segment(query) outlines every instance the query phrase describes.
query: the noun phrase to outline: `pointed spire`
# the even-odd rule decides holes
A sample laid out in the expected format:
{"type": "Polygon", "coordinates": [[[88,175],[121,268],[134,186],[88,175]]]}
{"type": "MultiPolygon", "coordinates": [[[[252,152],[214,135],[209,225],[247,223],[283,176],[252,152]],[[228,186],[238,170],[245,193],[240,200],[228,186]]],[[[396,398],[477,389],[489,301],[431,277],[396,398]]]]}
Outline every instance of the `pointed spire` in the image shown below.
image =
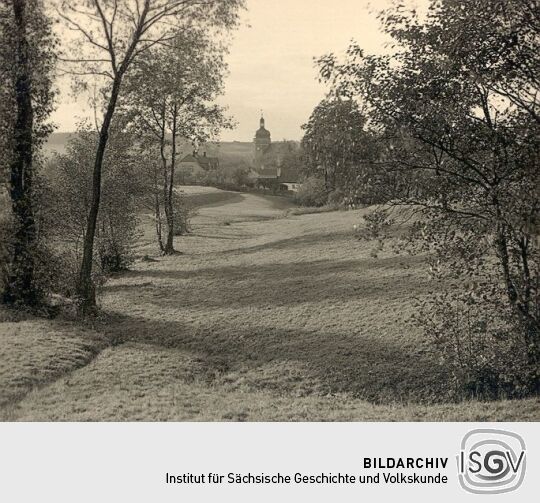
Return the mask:
{"type": "Polygon", "coordinates": [[[260,127],[263,128],[265,127],[265,123],[263,111],[261,108],[261,116],[260,123],[260,127]]]}

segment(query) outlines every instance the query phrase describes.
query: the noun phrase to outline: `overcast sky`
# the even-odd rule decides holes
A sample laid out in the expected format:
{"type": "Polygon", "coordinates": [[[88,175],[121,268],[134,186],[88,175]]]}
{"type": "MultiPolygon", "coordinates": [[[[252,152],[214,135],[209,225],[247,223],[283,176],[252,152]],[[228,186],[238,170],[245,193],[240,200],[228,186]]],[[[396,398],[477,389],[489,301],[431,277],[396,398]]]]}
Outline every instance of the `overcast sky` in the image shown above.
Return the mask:
{"type": "MultiPolygon", "coordinates": [[[[242,25],[235,35],[228,60],[231,71],[226,84],[226,95],[219,101],[227,107],[238,123],[236,130],[223,132],[221,140],[251,141],[258,125],[260,110],[264,110],[267,127],[271,132],[273,140],[288,139],[300,140],[302,134],[300,126],[306,122],[315,105],[324,97],[325,88],[316,81],[317,74],[312,58],[330,52],[343,52],[354,37],[368,52],[381,52],[387,39],[380,31],[375,12],[389,2],[384,0],[247,0],[248,9],[244,16],[242,25]]],[[[60,106],[52,118],[61,131],[73,131],[80,117],[86,116],[84,104],[73,103],[67,95],[63,95],[60,106]]]]}

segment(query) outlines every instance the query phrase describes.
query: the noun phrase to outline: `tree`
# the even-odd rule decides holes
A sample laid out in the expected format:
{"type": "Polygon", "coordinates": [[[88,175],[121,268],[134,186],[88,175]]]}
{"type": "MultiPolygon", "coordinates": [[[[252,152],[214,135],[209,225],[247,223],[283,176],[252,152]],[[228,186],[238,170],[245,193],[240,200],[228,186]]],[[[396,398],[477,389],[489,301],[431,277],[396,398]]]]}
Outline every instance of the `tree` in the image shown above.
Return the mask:
{"type": "Polygon", "coordinates": [[[319,103],[313,112],[308,122],[303,127],[305,133],[302,141],[302,145],[307,162],[306,167],[308,176],[317,176],[324,179],[327,191],[339,190],[350,194],[354,193],[355,189],[366,182],[365,177],[376,154],[375,143],[369,133],[365,130],[366,118],[356,101],[339,97],[331,96],[319,103]]]}
{"type": "MultiPolygon", "coordinates": [[[[125,84],[125,93],[121,105],[124,112],[131,117],[133,129],[144,147],[159,151],[159,163],[153,163],[152,183],[157,236],[160,249],[165,254],[174,254],[175,214],[174,200],[180,196],[174,194],[176,163],[180,148],[188,141],[193,148],[218,134],[221,127],[230,126],[230,121],[224,116],[224,109],[212,103],[223,90],[223,77],[226,67],[223,59],[224,47],[211,41],[203,29],[180,32],[166,47],[157,47],[150,50],[147,58],[136,63],[131,74],[125,84]],[[166,243],[162,238],[162,207],[164,210],[167,228],[166,243]]],[[[177,210],[183,205],[176,205],[177,210]]]]}
{"type": "Polygon", "coordinates": [[[7,304],[21,304],[34,307],[40,304],[42,295],[36,280],[36,257],[38,245],[36,231],[34,200],[34,181],[38,148],[50,129],[45,123],[52,107],[51,76],[54,64],[54,38],[51,33],[51,23],[45,14],[42,2],[38,0],[8,0],[0,5],[0,75],[7,85],[2,87],[0,99],[0,160],[8,166],[9,188],[13,221],[12,234],[9,238],[7,271],[3,299],[7,304]]]}
{"type": "Polygon", "coordinates": [[[490,345],[508,337],[519,337],[511,352],[525,354],[530,372],[521,367],[521,374],[530,378],[528,385],[535,389],[539,387],[540,329],[539,255],[537,237],[540,216],[538,151],[540,134],[538,118],[539,19],[537,2],[489,0],[462,1],[444,0],[431,3],[430,13],[425,21],[401,8],[385,11],[381,16],[385,29],[396,41],[396,53],[384,56],[368,56],[355,43],[349,48],[346,62],[341,63],[332,55],[320,59],[322,77],[333,84],[336,93],[362,100],[367,107],[371,128],[384,140],[381,170],[383,174],[396,173],[404,179],[414,179],[417,183],[415,190],[402,192],[391,202],[397,207],[406,207],[415,212],[417,220],[413,228],[421,237],[416,247],[435,253],[431,269],[473,286],[469,291],[457,290],[453,300],[445,299],[447,310],[459,305],[484,327],[470,333],[491,333],[490,345]]]}
{"type": "Polygon", "coordinates": [[[155,46],[166,45],[183,29],[199,24],[210,29],[228,29],[234,27],[238,20],[238,11],[243,5],[243,0],[82,0],[78,2],[61,1],[57,8],[57,15],[74,35],[74,39],[62,59],[71,74],[78,77],[93,76],[105,80],[101,90],[104,106],[103,120],[100,126],[92,182],[92,203],[89,211],[79,278],[78,290],[81,312],[93,311],[95,305],[95,293],[91,278],[95,235],[100,204],[102,168],[110,128],[125,77],[134,62],[148,56],[148,51],[155,46]]]}
{"type": "MultiPolygon", "coordinates": [[[[75,293],[78,266],[82,255],[87,218],[92,196],[92,172],[97,134],[88,124],[82,123],[67,144],[65,153],[54,156],[49,162],[47,173],[44,207],[44,226],[51,250],[51,259],[54,264],[60,262],[62,266],[51,282],[58,293],[71,296],[75,293]]],[[[93,271],[94,283],[102,283],[109,273],[124,270],[131,264],[133,257],[132,247],[136,236],[136,213],[138,201],[146,189],[140,174],[144,160],[139,157],[137,150],[133,148],[131,136],[125,132],[117,116],[111,128],[109,143],[104,159],[104,171],[101,206],[96,231],[96,266],[93,271]]]]}

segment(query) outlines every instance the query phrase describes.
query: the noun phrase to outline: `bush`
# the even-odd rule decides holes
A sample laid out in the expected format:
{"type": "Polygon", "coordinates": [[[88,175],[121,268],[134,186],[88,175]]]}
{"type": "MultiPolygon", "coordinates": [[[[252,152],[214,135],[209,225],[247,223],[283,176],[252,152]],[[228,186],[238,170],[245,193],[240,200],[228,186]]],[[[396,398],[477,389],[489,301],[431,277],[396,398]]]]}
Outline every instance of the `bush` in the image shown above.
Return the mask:
{"type": "Polygon", "coordinates": [[[340,188],[334,190],[328,194],[328,205],[331,206],[335,207],[339,207],[343,205],[345,200],[345,194],[340,188]]]}
{"type": "Polygon", "coordinates": [[[175,193],[173,202],[174,208],[174,229],[173,231],[175,236],[181,236],[192,232],[191,221],[197,214],[197,210],[194,204],[186,196],[175,193]]]}
{"type": "MultiPolygon", "coordinates": [[[[68,296],[73,295],[82,253],[82,247],[91,197],[91,181],[95,151],[96,133],[82,127],[68,143],[65,154],[53,157],[46,169],[47,175],[40,192],[40,229],[46,242],[43,264],[45,269],[42,274],[50,284],[52,292],[68,296]]],[[[130,154],[130,139],[120,132],[113,130],[105,159],[99,218],[97,223],[94,250],[94,278],[96,286],[102,285],[108,274],[126,270],[134,261],[133,246],[137,235],[136,196],[140,191],[140,179],[136,176],[135,161],[130,154]]]]}
{"type": "Polygon", "coordinates": [[[300,206],[315,207],[320,207],[325,205],[328,200],[328,195],[325,184],[323,180],[315,177],[310,177],[303,181],[298,190],[295,196],[295,200],[300,206]]]}
{"type": "Polygon", "coordinates": [[[134,260],[133,246],[136,234],[136,219],[132,214],[127,213],[124,215],[114,215],[114,223],[110,216],[105,218],[111,222],[110,226],[103,225],[101,231],[97,237],[97,251],[101,268],[105,274],[124,271],[128,269],[132,264],[134,260]]]}
{"type": "Polygon", "coordinates": [[[422,328],[427,338],[434,346],[440,358],[440,363],[449,369],[452,379],[450,392],[458,398],[471,397],[482,399],[521,398],[537,391],[540,369],[529,362],[527,350],[523,337],[523,327],[515,315],[501,303],[494,302],[494,298],[473,291],[438,294],[428,300],[420,301],[419,312],[413,319],[416,324],[422,328]]]}

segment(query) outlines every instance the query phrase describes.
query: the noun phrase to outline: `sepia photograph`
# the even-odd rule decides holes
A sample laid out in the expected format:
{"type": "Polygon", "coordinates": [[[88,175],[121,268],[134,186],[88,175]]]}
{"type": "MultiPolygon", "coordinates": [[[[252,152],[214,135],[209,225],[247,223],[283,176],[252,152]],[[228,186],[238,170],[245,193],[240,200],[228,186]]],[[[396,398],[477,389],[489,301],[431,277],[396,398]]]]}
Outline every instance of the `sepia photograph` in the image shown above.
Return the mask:
{"type": "MultiPolygon", "coordinates": [[[[0,423],[153,422],[376,422],[540,422],[540,2],[531,0],[0,0],[0,423]]],[[[351,477],[300,475],[289,483],[349,482],[351,477]]],[[[188,480],[167,472],[167,483],[188,480]]],[[[252,481],[275,481],[262,475],[252,481]]]]}

